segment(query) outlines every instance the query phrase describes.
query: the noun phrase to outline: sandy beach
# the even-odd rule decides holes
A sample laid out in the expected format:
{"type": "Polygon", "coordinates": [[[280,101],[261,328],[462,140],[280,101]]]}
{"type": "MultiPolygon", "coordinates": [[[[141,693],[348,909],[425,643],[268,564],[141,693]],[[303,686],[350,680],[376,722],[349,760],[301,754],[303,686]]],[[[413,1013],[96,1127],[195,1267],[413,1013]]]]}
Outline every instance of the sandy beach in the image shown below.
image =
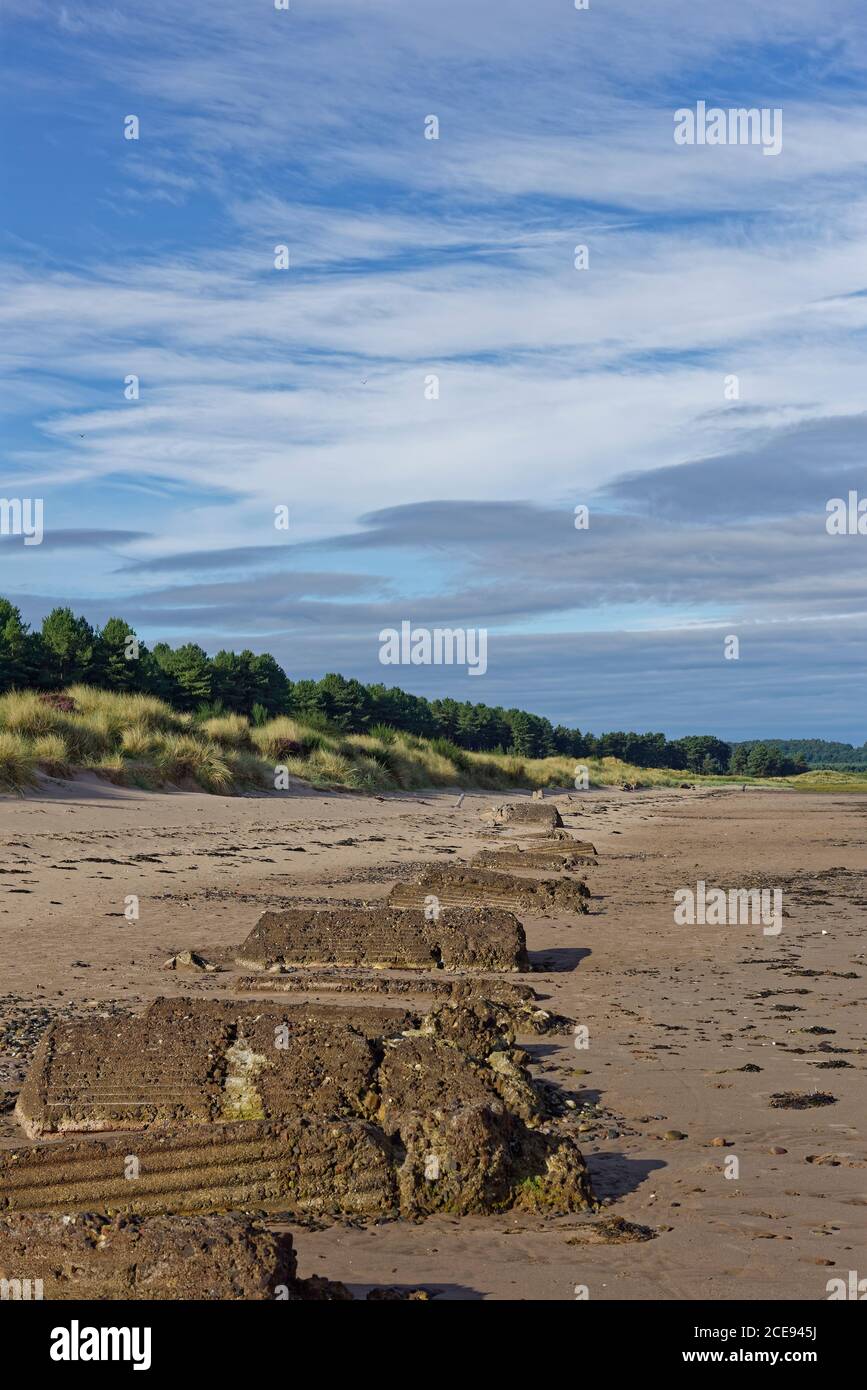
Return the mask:
{"type": "MultiPolygon", "coordinates": [[[[573,1300],[585,1288],[592,1299],[822,1299],[828,1278],[866,1267],[867,1156],[863,1140],[865,1041],[866,798],[759,791],[662,789],[630,793],[604,790],[554,798],[572,835],[596,845],[599,864],[588,868],[589,912],[577,921],[523,917],[533,972],[528,978],[548,1008],[589,1029],[589,1047],[576,1048],[572,1032],[520,1039],[535,1073],[572,1103],[581,1146],[604,1214],[647,1229],[652,1238],[619,1240],[582,1216],[515,1213],[406,1221],[307,1221],[292,1224],[301,1275],[326,1274],[359,1294],[376,1285],[422,1288],[441,1299],[573,1300]],[[673,894],[699,880],[723,887],[781,888],[785,918],[777,937],[754,925],[674,925],[673,894]],[[822,1106],[778,1107],[772,1096],[834,1097],[822,1106]]],[[[0,1141],[7,1149],[23,1142],[12,1108],[39,1033],[49,1019],[141,1008],[159,995],[229,996],[233,986],[226,975],[164,969],[166,958],[191,946],[240,942],[266,907],[372,903],[424,866],[468,861],[482,845],[480,812],[503,797],[434,793],[377,797],[350,794],[224,797],[192,793],[141,793],[87,777],[0,802],[0,1141]]]]}

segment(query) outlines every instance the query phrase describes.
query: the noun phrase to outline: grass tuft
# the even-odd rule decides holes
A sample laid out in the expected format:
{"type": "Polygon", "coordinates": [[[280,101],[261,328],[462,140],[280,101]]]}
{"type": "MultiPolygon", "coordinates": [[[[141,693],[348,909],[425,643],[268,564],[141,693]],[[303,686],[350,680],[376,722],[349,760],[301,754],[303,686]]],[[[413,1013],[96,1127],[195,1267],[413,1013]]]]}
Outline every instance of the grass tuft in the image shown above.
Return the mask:
{"type": "Polygon", "coordinates": [[[38,735],[30,744],[29,752],[42,772],[58,778],[70,777],[73,762],[66,741],[60,733],[38,735]]]}
{"type": "Polygon", "coordinates": [[[201,726],[209,739],[225,748],[247,749],[251,747],[249,720],[244,716],[230,713],[206,719],[201,726]]]}
{"type": "Polygon", "coordinates": [[[335,740],[323,731],[306,726],[287,716],[280,716],[251,730],[252,743],[262,756],[275,763],[285,763],[288,758],[303,757],[317,750],[335,748],[335,740]]]}
{"type": "Polygon", "coordinates": [[[20,792],[34,783],[36,758],[26,740],[17,733],[0,732],[0,787],[7,791],[20,792]]]}
{"type": "Polygon", "coordinates": [[[161,741],[155,753],[155,765],[165,782],[180,784],[190,781],[196,782],[206,790],[214,792],[225,792],[232,787],[232,775],[229,765],[216,744],[210,741],[201,741],[191,734],[167,734],[161,741]]]}

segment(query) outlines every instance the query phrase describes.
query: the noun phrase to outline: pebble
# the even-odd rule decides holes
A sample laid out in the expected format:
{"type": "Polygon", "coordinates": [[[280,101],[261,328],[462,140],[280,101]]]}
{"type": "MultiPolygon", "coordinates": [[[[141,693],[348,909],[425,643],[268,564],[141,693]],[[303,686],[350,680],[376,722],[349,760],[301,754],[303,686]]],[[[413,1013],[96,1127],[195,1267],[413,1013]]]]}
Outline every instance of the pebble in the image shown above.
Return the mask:
{"type": "Polygon", "coordinates": [[[683,1140],[687,1138],[686,1134],[680,1131],[672,1129],[665,1132],[662,1137],[665,1141],[683,1140]]]}

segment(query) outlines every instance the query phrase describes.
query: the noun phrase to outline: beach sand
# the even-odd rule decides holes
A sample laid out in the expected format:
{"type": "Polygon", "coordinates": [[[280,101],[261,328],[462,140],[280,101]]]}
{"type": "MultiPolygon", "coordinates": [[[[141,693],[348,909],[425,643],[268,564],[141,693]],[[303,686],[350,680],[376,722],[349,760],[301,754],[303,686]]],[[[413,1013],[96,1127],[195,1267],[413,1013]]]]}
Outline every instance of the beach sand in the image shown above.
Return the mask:
{"type": "MultiPolygon", "coordinates": [[[[577,1050],[572,1032],[522,1039],[538,1075],[574,1100],[576,1129],[588,1101],[602,1110],[582,1147],[603,1213],[655,1231],[653,1239],[620,1241],[594,1217],[513,1214],[407,1221],[293,1224],[300,1276],[324,1274],[361,1294],[374,1284],[427,1289],[441,1298],[574,1299],[583,1286],[596,1299],[824,1299],[828,1278],[867,1273],[867,1149],[864,1144],[867,968],[867,797],[728,790],[595,791],[555,799],[572,834],[597,846],[599,863],[585,872],[592,895],[586,917],[523,919],[534,973],[527,977],[549,1008],[589,1028],[589,1048],[577,1050]],[[700,880],[723,888],[780,887],[785,915],[779,936],[764,935],[760,925],[674,925],[673,893],[700,880]],[[772,1094],[820,1091],[835,1098],[819,1108],[774,1108],[772,1094]]],[[[507,797],[437,792],[376,797],[315,792],[226,798],[189,792],[145,793],[86,778],[42,785],[38,794],[0,800],[0,1039],[0,1146],[23,1142],[11,1109],[39,1030],[48,1016],[75,1016],[180,993],[213,997],[233,993],[229,976],[164,970],[166,957],[190,947],[240,943],[264,909],[329,899],[357,903],[385,899],[391,884],[430,864],[467,861],[485,844],[479,812],[507,797]],[[125,916],[131,896],[138,898],[138,920],[125,916]]]]}

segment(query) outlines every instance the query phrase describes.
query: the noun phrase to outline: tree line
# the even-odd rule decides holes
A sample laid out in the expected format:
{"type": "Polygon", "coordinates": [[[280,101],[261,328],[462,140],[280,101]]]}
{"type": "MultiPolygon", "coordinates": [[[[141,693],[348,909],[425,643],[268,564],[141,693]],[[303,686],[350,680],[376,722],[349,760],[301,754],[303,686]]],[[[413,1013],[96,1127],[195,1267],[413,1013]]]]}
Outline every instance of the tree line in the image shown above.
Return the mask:
{"type": "Polygon", "coordinates": [[[291,683],[274,658],[266,653],[218,651],[212,659],[198,644],[190,643],[174,648],[162,642],[148,649],[125,620],[113,616],[99,629],[67,607],[55,607],[35,631],[23,622],[19,608],[0,596],[0,691],[29,688],[52,690],[80,682],[119,692],[141,692],[156,695],[181,711],[196,711],[206,704],[250,714],[257,705],[269,716],[284,712],[291,683]]]}
{"type": "Polygon", "coordinates": [[[199,713],[234,712],[249,715],[256,724],[281,713],[345,732],[362,733],[383,725],[474,751],[510,752],[529,759],[558,755],[576,759],[611,756],[641,767],[665,767],[706,774],[782,775],[804,770],[806,765],[769,743],[731,745],[712,735],[694,735],[669,741],[664,734],[614,731],[594,736],[522,710],[446,698],[431,700],[379,683],[368,685],[332,672],[320,680],[290,680],[270,653],[218,651],[212,658],[195,642],[173,647],[163,641],[148,649],[125,620],[113,616],[100,629],[66,607],[55,607],[33,631],[10,601],[0,597],[0,691],[33,688],[52,691],[78,681],[120,692],[142,692],[158,696],[179,710],[199,713]]]}
{"type": "MultiPolygon", "coordinates": [[[[850,743],[818,739],[775,739],[767,742],[786,758],[795,761],[803,761],[808,767],[857,771],[867,771],[867,741],[859,747],[850,743]]],[[[754,745],[747,743],[736,746],[750,748],[754,745]]]]}

